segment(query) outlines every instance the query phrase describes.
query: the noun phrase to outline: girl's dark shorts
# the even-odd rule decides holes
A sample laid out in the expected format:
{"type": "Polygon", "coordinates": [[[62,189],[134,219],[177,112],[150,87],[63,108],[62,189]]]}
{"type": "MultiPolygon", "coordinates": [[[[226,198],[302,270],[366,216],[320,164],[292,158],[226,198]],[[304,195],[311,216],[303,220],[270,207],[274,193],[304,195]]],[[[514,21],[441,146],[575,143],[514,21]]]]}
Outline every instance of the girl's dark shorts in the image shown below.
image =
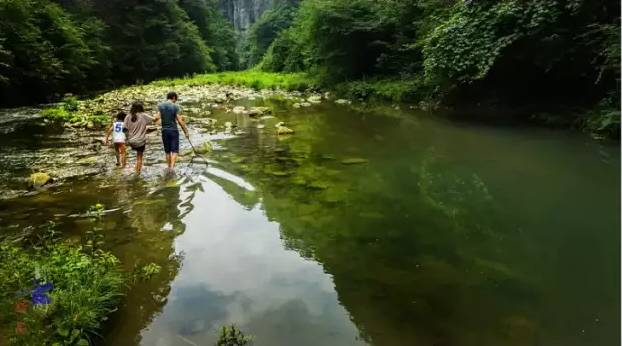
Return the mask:
{"type": "Polygon", "coordinates": [[[179,131],[175,129],[162,129],[162,139],[165,153],[169,154],[170,153],[179,153],[179,131]]]}
{"type": "Polygon", "coordinates": [[[144,144],[143,146],[137,147],[132,146],[132,149],[136,151],[136,152],[140,152],[141,153],[145,151],[145,147],[146,147],[144,144]]]}

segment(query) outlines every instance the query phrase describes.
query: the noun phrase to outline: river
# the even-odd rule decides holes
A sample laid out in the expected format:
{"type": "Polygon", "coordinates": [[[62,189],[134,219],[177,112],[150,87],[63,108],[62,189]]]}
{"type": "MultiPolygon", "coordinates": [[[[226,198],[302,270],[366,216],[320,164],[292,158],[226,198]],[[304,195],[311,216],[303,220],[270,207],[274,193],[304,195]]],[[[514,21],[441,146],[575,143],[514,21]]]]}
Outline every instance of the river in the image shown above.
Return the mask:
{"type": "Polygon", "coordinates": [[[387,107],[366,111],[330,102],[296,109],[279,100],[239,100],[242,105],[266,105],[274,109],[273,118],[251,119],[246,115],[214,110],[215,126],[209,126],[202,111],[188,111],[195,147],[211,139],[215,149],[209,156],[210,165],[183,156],[176,177],[166,177],[158,134],[150,134],[145,171],[140,177],[114,167],[114,153],[98,144],[103,133],[70,130],[44,123],[31,109],[2,110],[0,129],[3,135],[1,176],[0,233],[17,233],[54,221],[67,239],[78,239],[93,226],[82,215],[95,202],[105,205],[105,216],[98,222],[106,247],[119,257],[127,270],[153,262],[163,268],[153,278],[129,289],[119,310],[108,320],[100,345],[212,345],[221,325],[234,323],[254,338],[255,345],[415,345],[434,346],[618,345],[620,341],[620,144],[595,141],[580,133],[522,126],[506,127],[456,121],[409,110],[387,107]],[[43,191],[26,193],[24,180],[34,169],[54,171],[57,181],[43,191]],[[276,136],[274,125],[281,120],[296,132],[290,136],[276,136]],[[223,123],[232,122],[233,129],[225,130],[223,123]]]}

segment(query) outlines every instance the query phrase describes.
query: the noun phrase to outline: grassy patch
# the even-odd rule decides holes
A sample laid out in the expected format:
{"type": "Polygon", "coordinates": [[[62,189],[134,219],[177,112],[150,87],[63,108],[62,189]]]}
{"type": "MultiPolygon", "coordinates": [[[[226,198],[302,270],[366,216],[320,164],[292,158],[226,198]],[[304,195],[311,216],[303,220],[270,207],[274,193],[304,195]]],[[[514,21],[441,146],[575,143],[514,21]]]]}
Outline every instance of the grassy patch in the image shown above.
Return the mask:
{"type": "Polygon", "coordinates": [[[305,73],[277,73],[265,72],[254,70],[228,72],[196,75],[192,77],[177,79],[169,79],[156,81],[150,84],[153,86],[169,86],[214,84],[243,86],[252,88],[257,90],[266,89],[282,89],[290,91],[304,91],[310,89],[316,89],[318,86],[317,80],[305,73]]]}
{"type": "Polygon", "coordinates": [[[63,122],[75,127],[91,127],[89,128],[101,127],[109,123],[111,118],[102,110],[94,109],[90,107],[84,102],[71,95],[67,95],[58,105],[43,109],[41,115],[45,118],[54,121],[63,122]]]}
{"type": "Polygon", "coordinates": [[[2,242],[0,246],[0,309],[3,313],[0,319],[0,326],[10,345],[87,345],[92,344],[90,340],[119,302],[124,284],[124,277],[119,267],[118,259],[111,254],[100,250],[88,252],[78,246],[59,243],[26,250],[9,242],[2,242]]]}

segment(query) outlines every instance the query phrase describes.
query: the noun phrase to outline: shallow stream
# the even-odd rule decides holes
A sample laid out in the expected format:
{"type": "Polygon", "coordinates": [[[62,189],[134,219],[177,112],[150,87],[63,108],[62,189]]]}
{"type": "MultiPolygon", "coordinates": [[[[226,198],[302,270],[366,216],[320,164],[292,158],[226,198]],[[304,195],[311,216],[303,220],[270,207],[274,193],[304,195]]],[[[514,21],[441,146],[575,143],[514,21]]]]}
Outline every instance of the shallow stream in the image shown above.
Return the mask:
{"type": "MultiPolygon", "coordinates": [[[[578,133],[526,127],[496,127],[455,121],[391,107],[362,111],[330,102],[294,109],[285,101],[239,100],[242,105],[266,105],[273,109],[273,117],[255,118],[214,108],[209,115],[199,103],[182,103],[190,121],[193,144],[200,149],[208,139],[213,143],[209,167],[200,159],[183,156],[175,177],[166,177],[158,132],[150,134],[145,170],[141,177],[114,167],[114,154],[100,143],[102,132],[70,130],[44,123],[31,109],[1,111],[0,130],[2,136],[0,176],[0,233],[9,234],[27,233],[53,220],[68,239],[78,239],[94,225],[82,215],[94,203],[102,203],[107,211],[97,226],[102,228],[106,247],[119,257],[128,271],[151,262],[162,266],[159,275],[128,290],[122,307],[111,317],[104,334],[102,345],[213,345],[219,326],[234,323],[255,339],[255,345],[424,345],[437,346],[618,345],[620,340],[620,153],[618,145],[598,142],[578,133]],[[56,181],[40,192],[27,192],[25,180],[33,169],[51,172],[56,181]],[[281,120],[296,133],[291,136],[276,136],[275,124],[281,120]]],[[[181,144],[187,154],[187,140],[181,144]]]]}

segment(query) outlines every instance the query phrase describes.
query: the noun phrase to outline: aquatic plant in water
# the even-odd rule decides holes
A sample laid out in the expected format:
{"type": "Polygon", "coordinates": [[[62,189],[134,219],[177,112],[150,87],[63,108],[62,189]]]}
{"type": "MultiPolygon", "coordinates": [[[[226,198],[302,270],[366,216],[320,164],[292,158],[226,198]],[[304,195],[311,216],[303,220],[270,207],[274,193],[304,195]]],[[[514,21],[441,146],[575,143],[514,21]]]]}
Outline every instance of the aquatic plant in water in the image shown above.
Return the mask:
{"type": "Polygon", "coordinates": [[[223,326],[221,329],[219,338],[215,346],[239,346],[250,345],[252,341],[252,338],[243,334],[234,324],[230,326],[223,326]]]}

